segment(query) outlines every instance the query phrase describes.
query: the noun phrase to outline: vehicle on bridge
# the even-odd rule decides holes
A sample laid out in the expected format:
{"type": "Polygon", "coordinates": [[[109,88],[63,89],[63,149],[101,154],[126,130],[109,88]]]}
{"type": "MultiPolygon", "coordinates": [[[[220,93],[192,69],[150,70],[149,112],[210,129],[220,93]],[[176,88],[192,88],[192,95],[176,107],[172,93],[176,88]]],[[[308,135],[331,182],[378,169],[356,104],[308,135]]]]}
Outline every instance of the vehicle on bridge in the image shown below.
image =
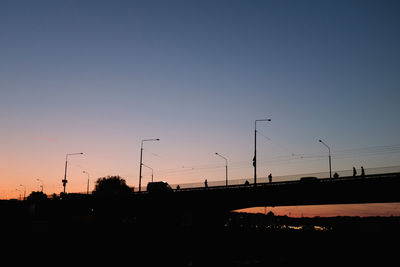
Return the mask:
{"type": "Polygon", "coordinates": [[[149,182],[147,185],[147,192],[152,193],[156,193],[171,192],[173,191],[171,187],[167,182],[160,181],[158,182],[149,182]]]}
{"type": "Polygon", "coordinates": [[[301,177],[300,180],[301,183],[312,183],[317,182],[319,181],[317,177],[301,177]]]}

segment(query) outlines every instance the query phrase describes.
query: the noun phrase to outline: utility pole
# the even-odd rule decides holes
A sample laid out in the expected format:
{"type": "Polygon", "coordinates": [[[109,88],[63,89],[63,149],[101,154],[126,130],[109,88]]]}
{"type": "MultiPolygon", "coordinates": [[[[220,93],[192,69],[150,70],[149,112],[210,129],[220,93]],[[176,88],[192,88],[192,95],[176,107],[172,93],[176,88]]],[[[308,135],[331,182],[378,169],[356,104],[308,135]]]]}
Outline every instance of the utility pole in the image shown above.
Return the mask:
{"type": "Polygon", "coordinates": [[[88,177],[87,184],[87,194],[89,194],[89,175],[91,174],[87,173],[89,172],[83,171],[83,173],[86,173],[88,177]]]}
{"type": "Polygon", "coordinates": [[[154,174],[153,168],[152,168],[148,166],[143,163],[142,164],[142,165],[150,169],[152,172],[151,178],[151,182],[155,182],[153,180],[153,175],[154,177],[153,173],[154,174]]]}
{"type": "Polygon", "coordinates": [[[84,153],[69,153],[71,154],[66,154],[65,166],[65,170],[64,179],[62,180],[63,186],[63,191],[65,194],[66,190],[66,185],[68,181],[67,180],[67,172],[68,160],[68,156],[75,155],[81,155],[84,153]]]}
{"type": "Polygon", "coordinates": [[[254,174],[254,186],[256,186],[257,180],[257,152],[256,148],[257,138],[257,131],[256,126],[258,121],[271,121],[271,119],[258,119],[260,120],[255,120],[255,124],[254,139],[254,156],[253,160],[254,174]]]}
{"type": "Polygon", "coordinates": [[[318,141],[320,142],[325,146],[328,148],[329,158],[329,164],[330,178],[332,178],[331,163],[331,158],[330,147],[325,143],[321,140],[318,141]]]}
{"type": "Polygon", "coordinates": [[[225,174],[226,178],[226,186],[228,186],[228,162],[227,158],[223,156],[216,152],[215,154],[219,156],[224,159],[226,163],[225,166],[225,171],[226,173],[225,172],[226,176],[225,174]]]}
{"type": "Polygon", "coordinates": [[[148,141],[159,141],[160,139],[156,138],[158,139],[145,139],[141,141],[141,145],[140,160],[140,164],[139,181],[139,192],[141,192],[141,188],[142,172],[142,168],[143,162],[142,164],[143,148],[143,142],[148,141]]]}
{"type": "Polygon", "coordinates": [[[24,187],[24,196],[23,200],[27,199],[26,198],[26,187],[24,185],[20,184],[20,186],[24,187]]]}

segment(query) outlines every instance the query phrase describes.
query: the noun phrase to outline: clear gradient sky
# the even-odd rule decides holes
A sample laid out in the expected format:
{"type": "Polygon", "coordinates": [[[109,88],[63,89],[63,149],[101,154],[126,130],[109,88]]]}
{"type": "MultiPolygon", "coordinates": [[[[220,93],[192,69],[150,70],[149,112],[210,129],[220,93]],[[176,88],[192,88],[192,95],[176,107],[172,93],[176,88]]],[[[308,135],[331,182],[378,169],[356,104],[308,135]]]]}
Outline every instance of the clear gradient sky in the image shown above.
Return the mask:
{"type": "MultiPolygon", "coordinates": [[[[132,186],[138,187],[140,144],[142,139],[160,138],[160,142],[145,142],[143,163],[153,168],[156,180],[164,180],[172,184],[220,180],[225,179],[224,162],[215,152],[229,158],[229,179],[253,177],[254,119],[271,118],[271,122],[258,124],[258,176],[281,175],[328,171],[327,150],[317,139],[322,139],[331,146],[333,170],[346,170],[363,165],[366,169],[385,166],[400,165],[400,31],[400,3],[396,1],[267,1],[0,1],[0,198],[18,197],[24,185],[28,192],[39,189],[42,184],[47,194],[61,191],[66,153],[84,152],[83,156],[69,157],[67,192],[81,192],[86,190],[87,175],[81,171],[89,171],[92,184],[96,178],[111,175],[120,175],[132,186]]],[[[151,171],[143,168],[144,185],[150,180],[151,171]]]]}

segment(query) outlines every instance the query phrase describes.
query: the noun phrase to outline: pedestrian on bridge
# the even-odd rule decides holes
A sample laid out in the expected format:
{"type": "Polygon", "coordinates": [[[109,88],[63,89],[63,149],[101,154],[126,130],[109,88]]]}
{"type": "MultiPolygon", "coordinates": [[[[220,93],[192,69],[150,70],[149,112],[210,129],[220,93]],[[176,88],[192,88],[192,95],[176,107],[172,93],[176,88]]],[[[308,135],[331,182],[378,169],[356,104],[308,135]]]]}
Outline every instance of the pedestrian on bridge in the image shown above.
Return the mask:
{"type": "Polygon", "coordinates": [[[353,167],[353,177],[356,177],[357,173],[356,169],[357,168],[353,167]]]}
{"type": "Polygon", "coordinates": [[[271,172],[268,176],[269,182],[270,183],[272,183],[272,176],[271,172]]]}
{"type": "Polygon", "coordinates": [[[208,188],[208,184],[207,179],[205,179],[204,184],[205,184],[205,188],[208,188]]]}
{"type": "Polygon", "coordinates": [[[364,177],[365,176],[365,172],[363,166],[361,166],[361,177],[364,177]]]}

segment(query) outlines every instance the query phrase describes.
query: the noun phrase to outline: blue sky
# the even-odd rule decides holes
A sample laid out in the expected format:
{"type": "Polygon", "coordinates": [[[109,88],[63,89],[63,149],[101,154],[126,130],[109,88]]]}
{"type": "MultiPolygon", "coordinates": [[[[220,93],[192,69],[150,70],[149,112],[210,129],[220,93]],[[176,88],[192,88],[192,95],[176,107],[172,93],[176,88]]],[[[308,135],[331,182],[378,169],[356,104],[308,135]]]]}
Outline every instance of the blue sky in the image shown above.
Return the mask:
{"type": "Polygon", "coordinates": [[[351,169],[354,164],[375,167],[399,164],[399,152],[365,157],[355,149],[382,146],[399,148],[400,81],[400,4],[396,1],[0,1],[0,112],[2,159],[1,170],[10,187],[20,183],[35,184],[34,177],[42,177],[46,183],[61,186],[65,153],[85,151],[85,157],[74,159],[76,164],[71,166],[71,176],[83,181],[82,169],[90,170],[94,177],[116,174],[124,175],[129,185],[137,185],[140,141],[147,138],[161,138],[160,143],[146,143],[145,154],[146,164],[172,183],[209,179],[224,179],[223,164],[213,153],[218,152],[230,159],[232,178],[252,177],[254,119],[271,118],[272,122],[258,125],[260,130],[258,153],[260,176],[269,171],[279,174],[325,171],[328,167],[324,158],[326,151],[317,140],[322,139],[331,146],[332,152],[355,148],[353,157],[332,161],[337,170],[351,169]],[[318,160],[293,164],[271,164],[275,156],[322,153],[318,160]],[[162,170],[178,169],[186,166],[217,168],[178,176],[170,175],[162,170]],[[17,166],[27,166],[22,171],[17,166]]]}

